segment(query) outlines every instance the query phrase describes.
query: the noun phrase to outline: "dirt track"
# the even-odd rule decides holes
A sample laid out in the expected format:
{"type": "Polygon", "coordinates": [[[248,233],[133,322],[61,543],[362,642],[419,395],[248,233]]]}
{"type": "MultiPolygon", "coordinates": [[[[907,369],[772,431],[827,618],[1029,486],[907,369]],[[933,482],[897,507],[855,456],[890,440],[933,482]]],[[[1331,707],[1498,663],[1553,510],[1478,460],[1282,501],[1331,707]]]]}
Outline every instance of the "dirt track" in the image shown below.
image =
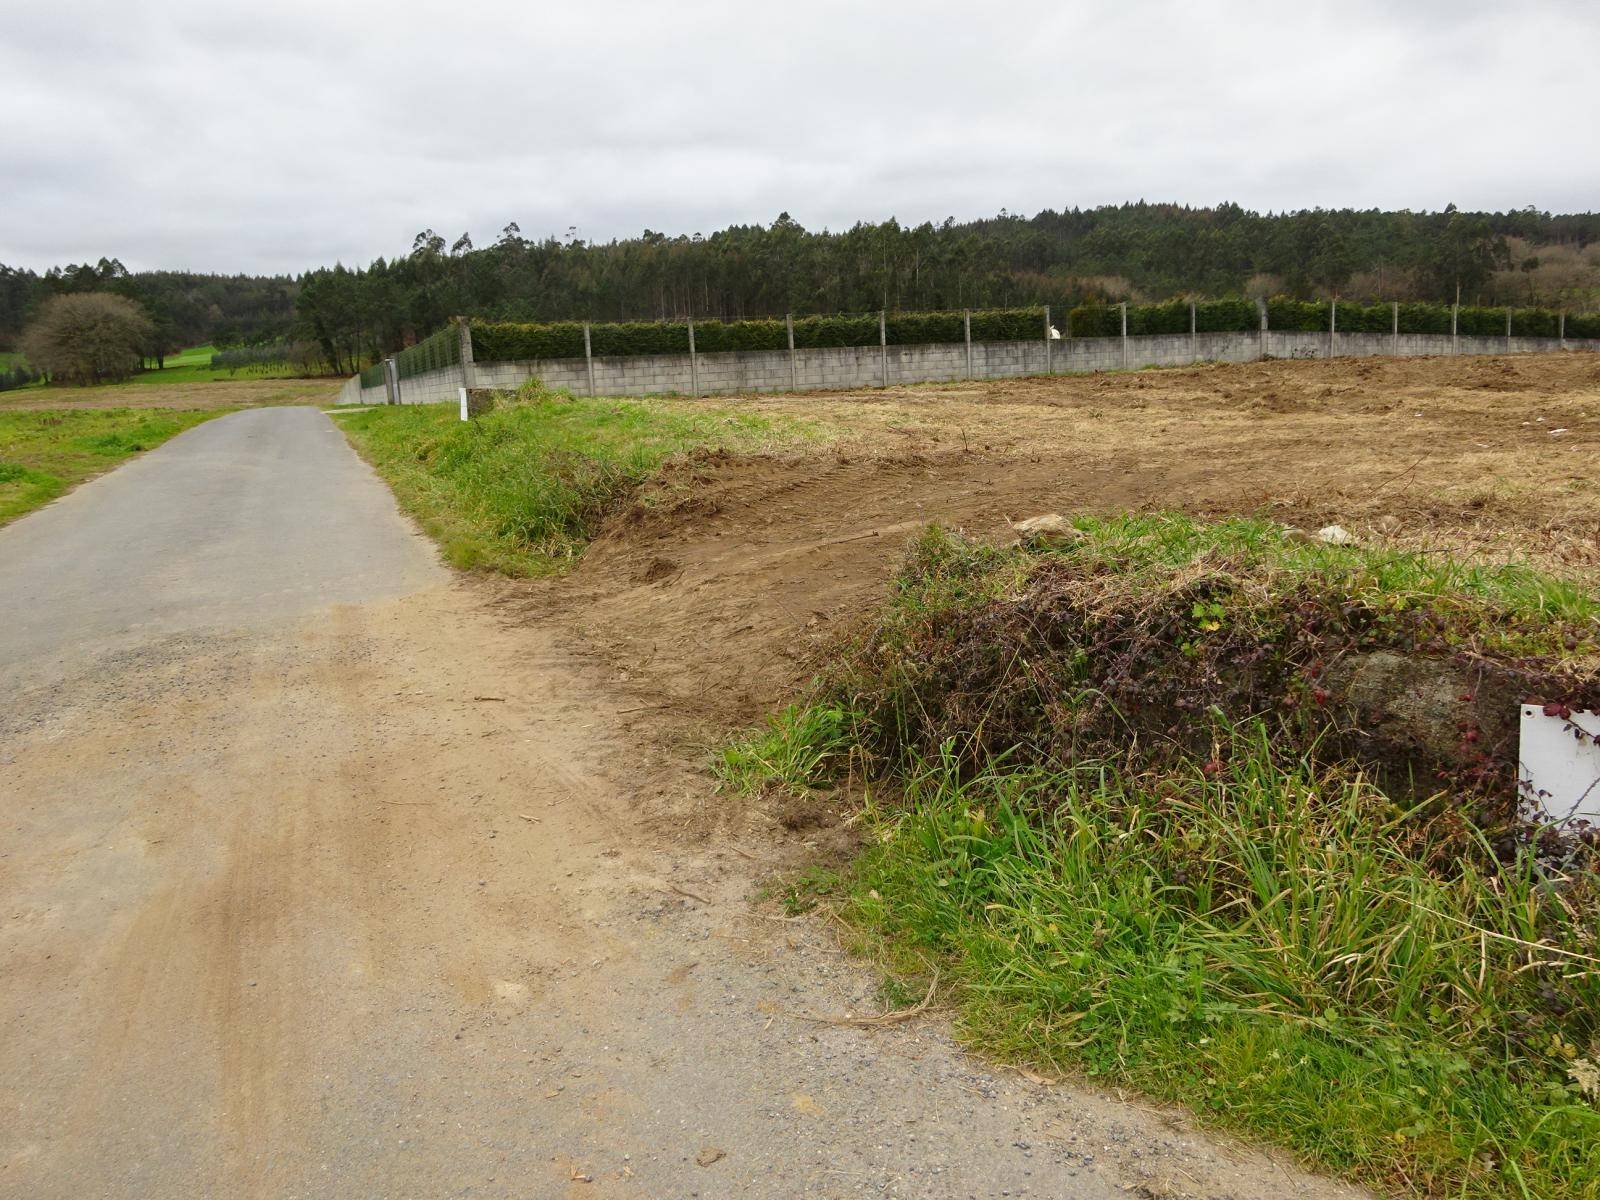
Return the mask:
{"type": "MultiPolygon", "coordinates": [[[[1348,1193],[1188,1131],[1173,1117],[1068,1087],[1045,1088],[969,1061],[931,1022],[866,1031],[810,1018],[873,1009],[870,974],[842,959],[823,925],[773,920],[747,902],[774,842],[695,844],[654,832],[645,814],[704,814],[726,804],[692,768],[633,736],[625,683],[581,656],[582,631],[559,614],[531,626],[498,620],[479,590],[422,573],[397,594],[318,596],[315,574],[231,609],[203,590],[191,621],[149,620],[11,662],[0,752],[8,831],[0,866],[0,1105],[0,1194],[19,1197],[150,1196],[1117,1196],[1138,1185],[1155,1195],[1330,1196],[1348,1193]]],[[[0,533],[1,553],[39,521],[126,502],[115,489],[170,472],[217,422],[195,431],[0,533]]],[[[310,454],[281,443],[277,425],[256,424],[220,477],[278,472],[289,491],[310,454]]],[[[363,520],[405,562],[431,553],[394,515],[345,504],[329,520],[363,520]]],[[[274,552],[316,568],[326,528],[284,525],[274,552]]],[[[180,503],[166,532],[179,555],[213,520],[198,504],[186,539],[180,503]]],[[[377,486],[351,456],[329,469],[358,494],[377,486]]],[[[135,592],[108,572],[99,582],[109,607],[135,592]]]]}

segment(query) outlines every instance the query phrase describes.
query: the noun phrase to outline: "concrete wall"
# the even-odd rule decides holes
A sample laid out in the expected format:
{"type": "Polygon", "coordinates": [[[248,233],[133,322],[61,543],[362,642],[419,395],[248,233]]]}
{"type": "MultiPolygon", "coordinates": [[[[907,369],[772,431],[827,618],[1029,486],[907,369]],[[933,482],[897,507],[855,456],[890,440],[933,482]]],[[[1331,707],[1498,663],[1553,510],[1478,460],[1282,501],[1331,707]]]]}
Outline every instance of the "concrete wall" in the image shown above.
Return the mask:
{"type": "MultiPolygon", "coordinates": [[[[616,396],[664,394],[706,395],[799,390],[837,390],[900,384],[1183,365],[1199,361],[1246,362],[1263,358],[1299,358],[1493,354],[1571,350],[1600,352],[1600,339],[1511,338],[1413,334],[1260,332],[1261,331],[1073,339],[972,343],[970,373],[965,343],[877,347],[782,350],[593,358],[593,394],[616,396]]],[[[532,378],[576,394],[590,394],[589,366],[583,358],[475,364],[475,387],[512,389],[532,378]]],[[[453,366],[400,381],[402,403],[431,403],[455,400],[462,382],[462,367],[453,366]]],[[[384,387],[362,389],[358,376],[345,384],[338,403],[386,404],[384,387]]]]}

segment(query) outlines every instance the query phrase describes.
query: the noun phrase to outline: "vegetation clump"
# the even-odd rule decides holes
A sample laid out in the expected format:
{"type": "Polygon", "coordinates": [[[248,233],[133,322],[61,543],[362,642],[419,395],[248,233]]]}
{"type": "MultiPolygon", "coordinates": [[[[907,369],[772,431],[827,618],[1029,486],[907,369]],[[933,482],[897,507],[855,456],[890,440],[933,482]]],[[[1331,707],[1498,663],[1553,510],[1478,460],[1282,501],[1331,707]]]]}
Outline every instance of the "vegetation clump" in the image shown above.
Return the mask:
{"type": "Polygon", "coordinates": [[[456,404],[391,406],[350,413],[341,419],[351,439],[393,487],[402,505],[438,540],[453,565],[521,576],[551,573],[573,563],[608,515],[618,510],[670,456],[702,449],[757,450],[809,435],[812,428],[803,423],[753,412],[683,403],[570,397],[533,381],[473,421],[461,422],[456,404]]]}
{"type": "Polygon", "coordinates": [[[1471,567],[1434,555],[1293,541],[1272,523],[1159,516],[1077,521],[1079,539],[1043,552],[991,549],[934,529],[916,543],[879,620],[845,647],[812,698],[726,752],[726,776],[741,786],[833,787],[845,776],[866,780],[867,851],[830,889],[858,928],[910,972],[936,962],[968,1037],[1003,1055],[1132,1084],[1285,1143],[1350,1175],[1431,1195],[1562,1197],[1600,1191],[1600,882],[1586,830],[1545,831],[1518,808],[1514,746],[1488,716],[1525,699],[1593,706],[1600,601],[1584,589],[1513,567],[1471,567]]]}

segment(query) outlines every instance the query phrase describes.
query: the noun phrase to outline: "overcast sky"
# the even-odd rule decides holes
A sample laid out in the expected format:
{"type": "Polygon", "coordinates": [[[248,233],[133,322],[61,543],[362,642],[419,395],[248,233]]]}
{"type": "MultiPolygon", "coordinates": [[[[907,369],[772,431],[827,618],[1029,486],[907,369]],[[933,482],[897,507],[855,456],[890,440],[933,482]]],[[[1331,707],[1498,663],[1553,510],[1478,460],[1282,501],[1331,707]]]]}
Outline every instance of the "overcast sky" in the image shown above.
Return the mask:
{"type": "Polygon", "coordinates": [[[1578,2],[1224,3],[1124,0],[1120,3],[716,3],[691,0],[427,3],[330,0],[0,0],[0,262],[32,267],[118,255],[128,266],[284,272],[405,252],[421,228],[486,243],[513,219],[530,238],[567,232],[598,241],[650,228],[676,234],[769,220],[785,209],[810,229],[897,216],[903,223],[1148,199],[1272,209],[1313,207],[1593,209],[1600,206],[1600,126],[1594,117],[1600,64],[1600,4],[1578,2]]]}

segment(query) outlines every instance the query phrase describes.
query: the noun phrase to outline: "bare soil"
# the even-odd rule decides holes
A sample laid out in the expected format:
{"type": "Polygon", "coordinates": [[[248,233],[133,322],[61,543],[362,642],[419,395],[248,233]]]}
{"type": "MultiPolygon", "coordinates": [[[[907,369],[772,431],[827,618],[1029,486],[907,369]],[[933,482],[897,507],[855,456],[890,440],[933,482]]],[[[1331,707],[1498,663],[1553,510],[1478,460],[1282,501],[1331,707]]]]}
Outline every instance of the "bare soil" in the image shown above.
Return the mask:
{"type": "Polygon", "coordinates": [[[1450,359],[1297,361],[744,399],[738,403],[815,418],[848,432],[835,444],[778,458],[707,458],[680,464],[607,529],[567,580],[504,585],[499,599],[511,612],[542,620],[555,609],[633,699],[631,718],[640,731],[702,746],[786,700],[810,675],[820,648],[876,604],[910,537],[931,521],[997,540],[1012,537],[1008,522],[1046,512],[1179,510],[1202,516],[1257,514],[1312,530],[1337,522],[1363,538],[1493,559],[1517,559],[1600,582],[1600,486],[1593,466],[1600,448],[1600,355],[1450,359]]]}

